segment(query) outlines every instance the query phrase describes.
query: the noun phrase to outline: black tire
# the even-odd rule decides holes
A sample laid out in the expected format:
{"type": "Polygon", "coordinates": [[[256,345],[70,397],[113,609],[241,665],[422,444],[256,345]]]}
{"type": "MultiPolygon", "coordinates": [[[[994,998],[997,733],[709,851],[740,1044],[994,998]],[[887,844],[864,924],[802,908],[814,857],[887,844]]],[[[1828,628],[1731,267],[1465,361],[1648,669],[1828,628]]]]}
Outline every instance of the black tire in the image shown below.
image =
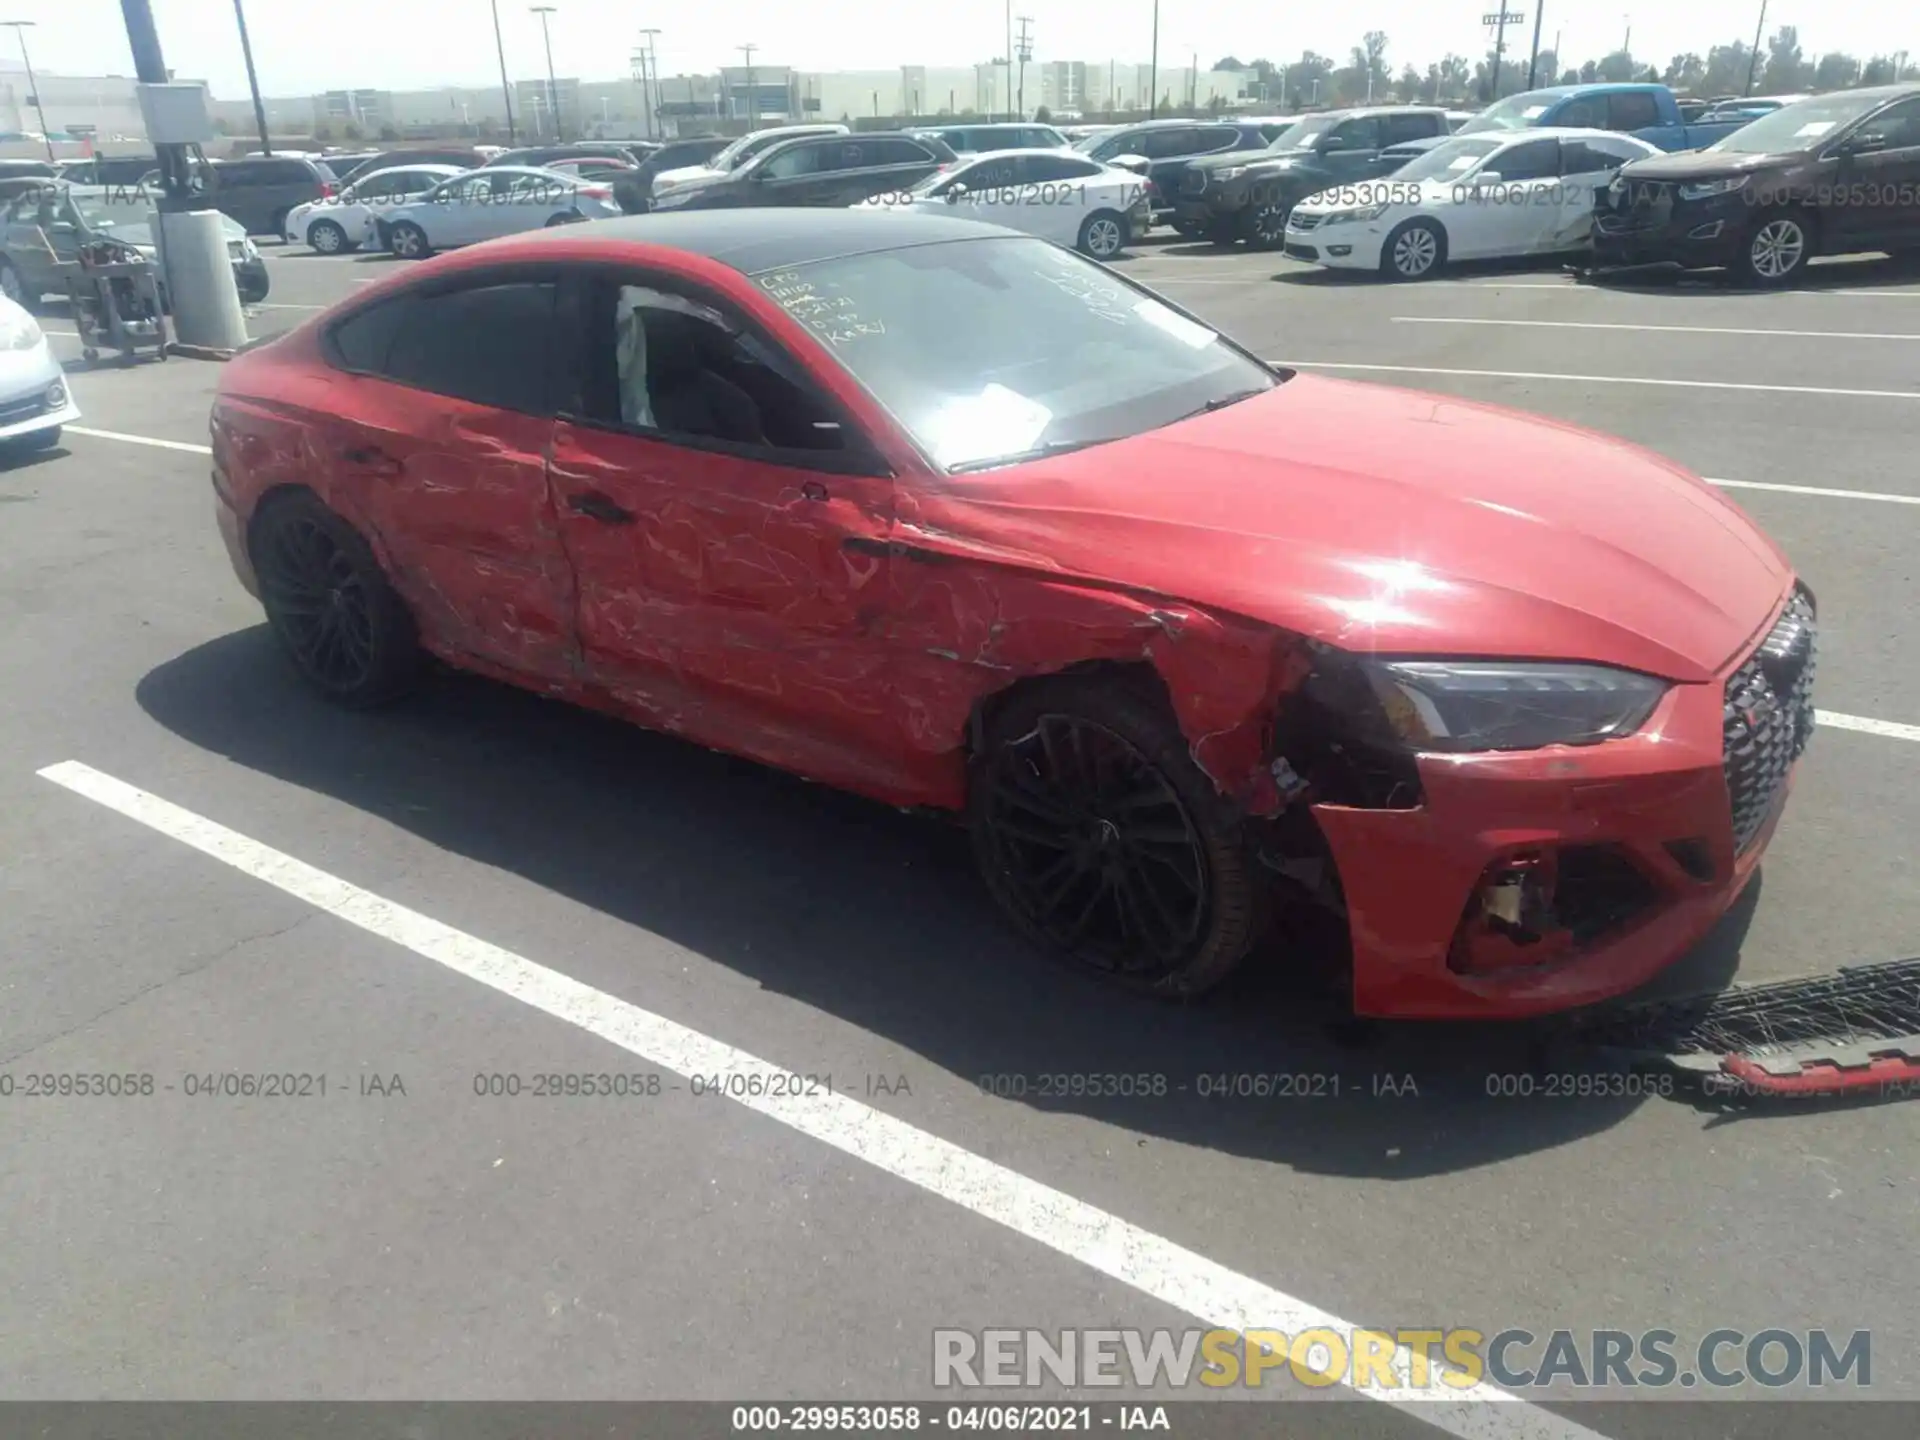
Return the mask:
{"type": "Polygon", "coordinates": [[[390,250],[397,258],[414,260],[427,258],[434,252],[425,231],[411,221],[398,221],[390,226],[388,240],[390,250]]]}
{"type": "Polygon", "coordinates": [[[59,444],[62,426],[54,426],[46,429],[25,434],[6,442],[7,448],[16,453],[30,453],[53,448],[59,444]]]}
{"type": "Polygon", "coordinates": [[[1405,222],[1394,229],[1383,243],[1380,266],[1382,275],[1390,280],[1415,281],[1429,279],[1443,270],[1447,262],[1448,244],[1445,230],[1436,220],[1420,217],[1405,222]]]}
{"type": "Polygon", "coordinates": [[[1195,221],[1174,219],[1171,223],[1171,228],[1179,235],[1185,238],[1192,239],[1201,238],[1204,233],[1203,227],[1195,221]]]}
{"type": "Polygon", "coordinates": [[[1246,958],[1259,934],[1262,890],[1241,820],[1191,759],[1188,744],[1162,698],[1147,683],[1110,676],[1062,676],[1039,681],[1015,692],[994,708],[970,767],[968,817],[977,864],[993,898],[1021,930],[1055,958],[1133,991],[1170,999],[1196,996],[1218,985],[1246,958]]]}
{"type": "Polygon", "coordinates": [[[1236,218],[1231,216],[1216,216],[1201,229],[1200,234],[1206,241],[1217,247],[1231,247],[1237,244],[1240,238],[1239,224],[1236,218]]]}
{"type": "Polygon", "coordinates": [[[30,313],[40,313],[41,297],[36,294],[29,294],[24,280],[19,270],[9,261],[0,258],[0,294],[20,305],[30,313]]]}
{"type": "Polygon", "coordinates": [[[343,227],[332,220],[321,219],[313,222],[308,228],[306,238],[309,247],[317,253],[326,254],[343,254],[358,248],[357,243],[350,240],[343,227]]]}
{"type": "Polygon", "coordinates": [[[1762,212],[1748,223],[1731,270],[1738,284],[1758,288],[1777,288],[1787,286],[1803,277],[1815,250],[1816,231],[1811,214],[1796,207],[1762,212]]]}
{"type": "Polygon", "coordinates": [[[1283,247],[1286,227],[1291,207],[1278,201],[1252,203],[1238,215],[1236,227],[1237,234],[1252,249],[1259,251],[1273,251],[1283,247]]]}
{"type": "Polygon", "coordinates": [[[248,548],[268,621],[289,660],[305,682],[328,700],[348,708],[367,708],[385,703],[405,692],[420,672],[422,654],[413,618],[362,535],[308,491],[289,491],[265,501],[249,527],[248,548]]]}
{"type": "Polygon", "coordinates": [[[271,216],[269,232],[276,240],[285,243],[287,221],[290,214],[290,207],[275,210],[271,216]]]}
{"type": "Polygon", "coordinates": [[[1132,239],[1128,222],[1124,215],[1110,209],[1100,209],[1089,214],[1082,222],[1076,244],[1080,252],[1101,261],[1112,259],[1123,252],[1132,239]]]}

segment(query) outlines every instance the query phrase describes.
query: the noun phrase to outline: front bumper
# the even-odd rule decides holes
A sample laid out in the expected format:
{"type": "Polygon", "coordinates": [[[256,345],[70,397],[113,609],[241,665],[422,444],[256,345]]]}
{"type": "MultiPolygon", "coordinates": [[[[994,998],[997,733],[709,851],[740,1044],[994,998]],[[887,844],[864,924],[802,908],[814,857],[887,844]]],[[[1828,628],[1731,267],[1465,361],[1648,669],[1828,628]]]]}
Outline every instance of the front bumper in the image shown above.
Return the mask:
{"type": "Polygon", "coordinates": [[[45,340],[34,352],[11,352],[0,358],[0,441],[23,437],[81,419],[81,414],[60,364],[53,356],[45,340]]]}
{"type": "Polygon", "coordinates": [[[1746,201],[1739,193],[1702,202],[1679,202],[1667,191],[1651,197],[1634,196],[1631,203],[1609,204],[1605,191],[1591,231],[1595,266],[1674,264],[1689,268],[1718,268],[1733,262],[1745,237],[1746,201]]]}
{"type": "Polygon", "coordinates": [[[1523,753],[1421,756],[1418,764],[1424,795],[1419,809],[1313,808],[1338,867],[1348,912],[1355,1011],[1368,1017],[1516,1019],[1580,1007],[1633,991],[1685,956],[1736,902],[1755,873],[1782,812],[1812,720],[1813,644],[1809,619],[1804,668],[1771,711],[1752,704],[1762,641],[1781,634],[1790,617],[1782,613],[1714,682],[1675,686],[1638,735],[1600,745],[1523,753]],[[1543,854],[1558,867],[1564,919],[1579,939],[1528,945],[1488,935],[1483,907],[1489,881],[1543,854]],[[1582,926],[1574,913],[1605,899],[1604,905],[1582,926]]]}
{"type": "Polygon", "coordinates": [[[1289,258],[1315,263],[1332,268],[1374,270],[1380,267],[1388,227],[1378,222],[1349,222],[1326,226],[1296,211],[1290,217],[1282,252],[1289,258]]]}

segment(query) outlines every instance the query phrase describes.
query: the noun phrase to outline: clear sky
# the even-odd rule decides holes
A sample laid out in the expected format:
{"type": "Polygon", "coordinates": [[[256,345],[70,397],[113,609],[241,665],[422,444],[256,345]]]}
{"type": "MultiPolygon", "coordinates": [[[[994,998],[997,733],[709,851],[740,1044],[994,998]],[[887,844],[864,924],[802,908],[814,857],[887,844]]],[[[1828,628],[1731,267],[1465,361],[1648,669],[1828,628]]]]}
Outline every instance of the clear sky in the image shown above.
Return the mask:
{"type": "MultiPolygon", "coordinates": [[[[970,64],[1004,50],[1005,0],[699,0],[551,0],[554,61],[558,75],[607,80],[624,76],[639,26],[658,26],[658,68],[666,76],[740,63],[738,45],[756,44],[755,62],[815,70],[970,64]]],[[[268,95],[296,95],[349,86],[396,89],[498,82],[489,0],[247,0],[248,21],[262,88],[268,95]]],[[[1242,59],[1295,57],[1305,48],[1340,58],[1371,28],[1388,33],[1392,66],[1439,60],[1449,49],[1477,59],[1491,44],[1479,21],[1494,0],[1366,0],[1277,4],[1272,0],[1162,0],[1159,63],[1170,68],[1235,54],[1242,59]]],[[[1631,24],[1633,53],[1663,67],[1671,55],[1753,36],[1759,0],[1545,0],[1544,46],[1563,30],[1562,50],[1576,62],[1619,47],[1631,24]]],[[[1032,16],[1036,59],[1147,61],[1154,0],[1014,0],[1014,12],[1032,16]]],[[[132,64],[117,0],[10,0],[2,18],[33,19],[29,38],[36,67],[67,74],[132,74],[132,64]]],[[[1920,50],[1920,4],[1912,0],[1770,0],[1766,26],[1796,25],[1808,56],[1839,48],[1859,55],[1920,50]]],[[[221,98],[243,97],[247,85],[231,0],[152,0],[168,62],[179,75],[207,79],[221,98]]],[[[538,21],[523,0],[498,0],[511,76],[535,79],[545,73],[538,21]]],[[[1534,0],[1506,0],[1530,18],[1509,44],[1529,45],[1534,0]]],[[[0,35],[8,60],[18,52],[0,35]]]]}

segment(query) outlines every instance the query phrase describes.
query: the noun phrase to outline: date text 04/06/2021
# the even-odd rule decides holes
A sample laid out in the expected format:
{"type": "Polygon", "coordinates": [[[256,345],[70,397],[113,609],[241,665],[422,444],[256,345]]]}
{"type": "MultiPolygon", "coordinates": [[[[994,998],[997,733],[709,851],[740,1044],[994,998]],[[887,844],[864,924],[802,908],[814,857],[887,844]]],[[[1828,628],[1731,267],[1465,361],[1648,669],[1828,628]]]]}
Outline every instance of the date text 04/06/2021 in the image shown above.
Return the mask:
{"type": "Polygon", "coordinates": [[[1103,1430],[1171,1432],[1173,1428],[1165,1406],[1122,1403],[1096,1405],[1028,1404],[970,1404],[933,1405],[909,1404],[766,1404],[733,1406],[729,1426],[733,1434],[780,1432],[858,1434],[907,1433],[924,1430],[1010,1434],[1067,1432],[1084,1433],[1103,1430]]]}

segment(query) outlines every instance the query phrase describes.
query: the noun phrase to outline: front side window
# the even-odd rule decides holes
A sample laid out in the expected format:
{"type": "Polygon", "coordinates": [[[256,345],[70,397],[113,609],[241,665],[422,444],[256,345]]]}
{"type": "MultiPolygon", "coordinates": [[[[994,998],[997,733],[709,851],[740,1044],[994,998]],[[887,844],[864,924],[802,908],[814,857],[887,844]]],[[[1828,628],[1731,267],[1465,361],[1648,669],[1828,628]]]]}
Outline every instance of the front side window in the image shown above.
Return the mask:
{"type": "Polygon", "coordinates": [[[760,169],[765,178],[778,180],[798,178],[819,173],[829,168],[829,146],[817,143],[793,146],[768,159],[760,169]]]}
{"type": "Polygon", "coordinates": [[[1656,127],[1661,123],[1659,105],[1653,94],[1642,91],[1614,93],[1608,100],[1609,115],[1608,128],[1624,132],[1630,132],[1656,127]]]}
{"type": "Polygon", "coordinates": [[[1517,182],[1556,178],[1561,174],[1559,140],[1547,139],[1513,145],[1488,162],[1487,171],[1498,174],[1503,182],[1517,182]]]}
{"type": "Polygon", "coordinates": [[[812,263],[755,277],[769,297],[809,330],[939,466],[954,472],[981,469],[1050,449],[1076,448],[1153,430],[1206,408],[1264,392],[1279,383],[1275,374],[1211,330],[1073,253],[1025,236],[937,243],[812,263]]]}

